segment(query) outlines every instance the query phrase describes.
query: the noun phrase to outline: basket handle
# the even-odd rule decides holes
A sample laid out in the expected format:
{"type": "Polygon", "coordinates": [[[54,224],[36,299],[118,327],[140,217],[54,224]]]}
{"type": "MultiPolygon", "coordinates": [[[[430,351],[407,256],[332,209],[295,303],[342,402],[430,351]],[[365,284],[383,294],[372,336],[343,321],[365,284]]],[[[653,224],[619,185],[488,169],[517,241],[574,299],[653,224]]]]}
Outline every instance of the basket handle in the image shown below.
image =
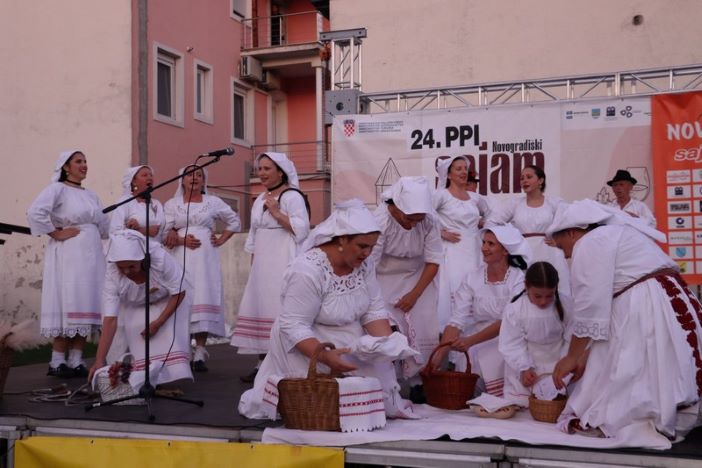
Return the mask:
{"type": "MultiPolygon", "coordinates": [[[[532,396],[533,394],[533,386],[544,378],[552,375],[552,373],[545,373],[537,375],[537,379],[535,383],[530,386],[529,388],[531,391],[532,396]]],[[[567,386],[568,385],[564,386],[565,390],[566,390],[565,395],[568,396],[568,391],[567,386]]]]}
{"type": "MultiPolygon", "coordinates": [[[[310,360],[307,377],[310,380],[317,380],[317,366],[318,358],[322,351],[328,349],[332,350],[335,349],[335,345],[330,342],[326,342],[322,343],[319,343],[314,351],[310,360]]],[[[339,374],[332,372],[332,376],[338,376],[339,374]]]]}
{"type": "Polygon", "coordinates": [[[6,346],[6,342],[7,338],[11,336],[14,332],[10,331],[4,335],[0,340],[0,349],[4,349],[6,346]]]}
{"type": "MultiPolygon", "coordinates": [[[[435,354],[438,350],[444,347],[451,346],[451,343],[443,343],[445,344],[440,344],[433,350],[423,371],[424,372],[429,375],[435,374],[435,371],[431,364],[435,354]]],[[[467,351],[463,351],[466,358],[466,368],[465,373],[469,375],[472,374],[470,360],[467,351]]]]}

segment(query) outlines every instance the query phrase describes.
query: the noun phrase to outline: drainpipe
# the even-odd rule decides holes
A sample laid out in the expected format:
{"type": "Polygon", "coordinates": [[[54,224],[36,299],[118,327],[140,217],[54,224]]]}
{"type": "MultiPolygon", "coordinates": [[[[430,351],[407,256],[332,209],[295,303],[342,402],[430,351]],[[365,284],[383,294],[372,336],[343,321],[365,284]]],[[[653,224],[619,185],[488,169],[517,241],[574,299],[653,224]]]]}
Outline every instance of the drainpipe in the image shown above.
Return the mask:
{"type": "Polygon", "coordinates": [[[323,72],[323,68],[321,63],[317,63],[315,67],[315,79],[316,89],[315,93],[316,99],[316,139],[317,143],[316,154],[316,167],[317,171],[324,171],[324,165],[323,141],[324,136],[323,113],[323,95],[324,91],[323,72]]]}
{"type": "Polygon", "coordinates": [[[147,126],[148,124],[148,50],[147,27],[147,8],[148,0],[138,0],[138,97],[138,128],[137,143],[140,165],[148,164],[147,126]]]}

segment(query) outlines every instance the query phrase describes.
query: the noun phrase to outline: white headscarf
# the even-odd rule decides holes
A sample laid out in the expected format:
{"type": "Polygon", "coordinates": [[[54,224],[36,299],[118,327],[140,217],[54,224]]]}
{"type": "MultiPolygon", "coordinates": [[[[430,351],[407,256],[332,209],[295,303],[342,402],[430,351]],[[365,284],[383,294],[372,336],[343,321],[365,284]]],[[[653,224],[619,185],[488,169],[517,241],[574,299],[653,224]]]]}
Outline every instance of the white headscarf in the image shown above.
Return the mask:
{"type": "Polygon", "coordinates": [[[448,174],[449,168],[453,162],[457,159],[461,159],[465,161],[468,167],[469,163],[466,157],[462,155],[454,156],[447,159],[442,160],[438,163],[437,170],[439,177],[438,185],[437,189],[441,189],[446,188],[446,184],[448,179],[448,174]]]}
{"type": "MultiPolygon", "coordinates": [[[[174,196],[176,198],[182,198],[184,193],[183,184],[185,179],[180,179],[174,196]]],[[[208,176],[207,169],[201,168],[203,175],[203,186],[202,190],[204,194],[208,194],[207,186],[207,182],[208,176]]],[[[191,168],[196,165],[187,165],[189,166],[182,167],[179,171],[179,175],[182,175],[187,168],[191,168]]]]}
{"type": "Polygon", "coordinates": [[[153,175],[154,172],[150,165],[142,165],[128,168],[125,172],[122,179],[123,196],[132,196],[132,182],[135,176],[140,169],[145,167],[150,169],[153,175]]]}
{"type": "Polygon", "coordinates": [[[261,153],[256,157],[255,166],[257,171],[258,169],[260,159],[264,156],[266,156],[272,160],[287,176],[289,186],[299,189],[299,181],[296,169],[294,163],[289,159],[285,153],[271,152],[266,152],[265,153],[261,153]]]}
{"type": "Polygon", "coordinates": [[[51,182],[58,182],[60,177],[62,168],[69,159],[76,153],[82,153],[81,150],[74,149],[70,150],[61,152],[58,158],[53,172],[51,178],[51,182]]]}
{"type": "Polygon", "coordinates": [[[310,233],[303,244],[301,252],[305,252],[310,249],[328,242],[337,236],[363,234],[374,232],[379,232],[381,229],[372,213],[366,207],[362,201],[356,198],[337,203],[334,210],[331,215],[314,229],[310,233]]]}
{"type": "Polygon", "coordinates": [[[127,261],[140,261],[144,259],[145,255],[145,244],[146,240],[144,235],[135,230],[129,229],[125,229],[114,232],[110,234],[110,240],[106,258],[108,262],[127,261]]]}
{"type": "Polygon", "coordinates": [[[529,264],[532,254],[530,246],[519,230],[510,223],[507,223],[503,225],[495,225],[481,229],[481,240],[483,237],[485,232],[492,232],[503,247],[508,251],[510,255],[517,256],[521,256],[525,263],[529,264]]]}
{"type": "Polygon", "coordinates": [[[426,178],[421,175],[416,177],[402,177],[388,189],[381,194],[382,201],[392,200],[396,207],[406,214],[425,214],[433,212],[432,200],[428,182],[426,178]]]}
{"type": "Polygon", "coordinates": [[[627,225],[631,226],[651,238],[659,242],[666,242],[666,235],[663,233],[651,227],[644,221],[639,218],[634,217],[618,209],[601,204],[590,199],[583,199],[572,203],[559,205],[554,217],[552,224],[547,228],[546,233],[549,238],[555,233],[570,228],[586,229],[590,224],[627,225]]]}

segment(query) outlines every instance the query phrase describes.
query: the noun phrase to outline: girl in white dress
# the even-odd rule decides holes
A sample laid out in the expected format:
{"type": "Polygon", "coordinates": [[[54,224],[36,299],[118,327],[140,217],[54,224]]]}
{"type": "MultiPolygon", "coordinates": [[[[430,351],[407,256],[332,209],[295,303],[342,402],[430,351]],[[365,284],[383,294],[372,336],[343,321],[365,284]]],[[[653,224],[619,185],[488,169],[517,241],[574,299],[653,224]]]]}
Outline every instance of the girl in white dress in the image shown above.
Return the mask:
{"type": "MultiPolygon", "coordinates": [[[[481,376],[485,390],[489,393],[501,397],[503,392],[504,361],[498,349],[498,336],[505,307],[524,287],[524,270],[530,254],[528,245],[517,229],[508,224],[482,229],[482,243],[483,263],[465,277],[455,295],[455,307],[441,338],[441,344],[450,343],[453,350],[469,353],[472,372],[481,376]]],[[[435,356],[433,364],[436,366],[442,362],[448,351],[443,347],[435,356]]],[[[465,369],[465,364],[458,362],[457,367],[459,371],[465,369]]]]}
{"type": "MultiPolygon", "coordinates": [[[[98,346],[95,362],[90,371],[90,377],[100,368],[110,363],[106,358],[116,332],[118,318],[123,325],[128,348],[134,359],[134,371],[143,371],[145,367],[145,273],[144,269],[145,237],[134,230],[123,230],[111,233],[107,256],[108,263],[103,294],[104,313],[102,334],[98,346]]],[[[160,363],[158,371],[151,375],[151,383],[156,385],[186,378],[192,379],[190,364],[189,312],[192,301],[192,291],[180,267],[159,243],[150,243],[150,322],[149,326],[150,346],[150,363],[160,363]]]]}
{"type": "Polygon", "coordinates": [[[441,160],[437,167],[439,177],[437,189],[433,197],[433,203],[440,225],[440,232],[444,247],[444,256],[439,275],[439,297],[438,310],[440,327],[444,327],[451,313],[451,299],[466,274],[480,265],[480,246],[479,223],[482,217],[487,215],[488,208],[485,200],[473,193],[467,192],[468,161],[463,155],[441,160]]]}
{"type": "Polygon", "coordinates": [[[425,177],[403,177],[382,194],[383,203],[373,212],[381,229],[381,234],[372,254],[382,294],[391,320],[408,339],[411,346],[421,353],[420,357],[404,360],[401,365],[401,376],[410,380],[410,385],[422,384],[417,374],[438,343],[439,331],[437,309],[437,291],[433,280],[443,259],[443,249],[437,223],[432,214],[432,201],[428,183],[425,177]]]}
{"type": "Polygon", "coordinates": [[[284,153],[261,153],[256,160],[257,172],[266,190],[257,197],[252,207],[250,229],[245,246],[245,251],[252,254],[251,268],[240,306],[236,325],[230,344],[238,347],[239,354],[259,354],[259,361],[252,373],[240,379],[245,382],[253,382],[256,373],[270,346],[270,330],[274,321],[279,315],[282,308],[280,298],[283,276],[286,269],[298,253],[301,244],[309,233],[309,218],[304,199],[301,194],[288,188],[300,189],[296,168],[284,153]]]}
{"type": "Polygon", "coordinates": [[[220,256],[218,248],[231,238],[234,233],[240,231],[241,227],[239,216],[220,198],[207,194],[206,185],[206,172],[197,166],[188,166],[180,170],[181,175],[188,169],[198,168],[183,178],[173,198],[164,204],[166,234],[164,245],[172,249],[171,253],[179,264],[183,267],[193,288],[193,298],[190,316],[190,331],[196,343],[192,366],[196,372],[204,372],[208,370],[205,362],[208,356],[205,346],[209,333],[221,337],[226,334],[222,307],[223,301],[223,288],[220,256]],[[227,226],[219,236],[215,232],[215,223],[218,219],[227,226]]]}
{"type": "Polygon", "coordinates": [[[560,428],[566,432],[585,431],[612,437],[626,428],[630,439],[651,426],[666,436],[684,435],[695,424],[702,385],[702,307],[680,276],[678,266],[655,242],[665,242],[666,236],[639,219],[591,200],[582,200],[560,209],[547,232],[572,261],[573,331],[568,352],[556,365],[553,375],[554,384],[561,389],[565,375],[582,376],[559,419],[560,428]],[[692,419],[680,417],[682,409],[691,406],[692,419]]]}
{"type": "Polygon", "coordinates": [[[82,352],[87,337],[99,328],[101,320],[101,294],[104,278],[105,264],[101,241],[108,236],[109,219],[102,211],[102,205],[96,194],[80,185],[87,175],[88,166],[84,154],[76,150],[62,152],[57,161],[50,185],[42,191],[29,208],[27,214],[29,225],[33,235],[47,234],[50,238],[45,251],[41,307],[40,334],[53,339],[52,356],[47,374],[62,377],[87,376],[88,371],[82,358],[82,352]],[[68,363],[65,355],[68,350],[68,363]]]}
{"type": "MultiPolygon", "coordinates": [[[[110,233],[125,229],[133,229],[146,236],[145,222],[146,220],[145,201],[143,197],[139,197],[119,207],[112,212],[110,220],[110,233]]],[[[123,193],[118,202],[140,193],[153,184],[153,170],[148,164],[127,169],[122,180],[123,193]]],[[[161,241],[160,233],[165,221],[164,211],[161,202],[156,199],[152,198],[150,203],[149,224],[149,237],[157,242],[161,241]]]]}
{"type": "Polygon", "coordinates": [[[334,371],[377,377],[383,386],[386,412],[390,417],[408,413],[409,403],[399,397],[399,390],[392,362],[366,363],[346,354],[353,343],[366,334],[374,336],[389,336],[392,332],[377,282],[373,262],[368,259],[379,235],[380,228],[372,215],[358,199],[337,204],[333,214],[311,232],[303,246],[305,252],[295,259],[285,273],[282,294],[283,310],[274,323],[271,334],[271,347],[255,379],[254,387],[243,394],[238,407],[239,413],[249,418],[268,418],[272,412],[267,406],[264,390],[269,376],[306,377],[311,356],[321,342],[332,342],[338,348],[321,352],[319,356],[319,369],[323,372],[334,371]]]}
{"type": "Polygon", "coordinates": [[[499,334],[499,350],[505,359],[504,386],[504,397],[523,407],[527,407],[531,387],[545,374],[551,374],[557,361],[564,355],[568,341],[568,319],[572,305],[570,298],[560,296],[558,292],[558,271],[549,262],[536,262],[527,269],[525,276],[525,289],[505,307],[499,334]]]}
{"type": "Polygon", "coordinates": [[[562,251],[555,247],[552,240],[546,238],[545,231],[552,221],[559,205],[564,204],[560,198],[543,195],[546,188],[546,174],[539,166],[526,166],[522,171],[520,179],[521,187],[526,196],[514,197],[504,201],[500,207],[493,210],[490,215],[486,224],[488,226],[496,224],[512,223],[522,234],[530,245],[533,257],[532,261],[546,261],[552,264],[557,270],[560,278],[559,285],[560,293],[570,296],[570,279],[569,268],[562,251]]]}

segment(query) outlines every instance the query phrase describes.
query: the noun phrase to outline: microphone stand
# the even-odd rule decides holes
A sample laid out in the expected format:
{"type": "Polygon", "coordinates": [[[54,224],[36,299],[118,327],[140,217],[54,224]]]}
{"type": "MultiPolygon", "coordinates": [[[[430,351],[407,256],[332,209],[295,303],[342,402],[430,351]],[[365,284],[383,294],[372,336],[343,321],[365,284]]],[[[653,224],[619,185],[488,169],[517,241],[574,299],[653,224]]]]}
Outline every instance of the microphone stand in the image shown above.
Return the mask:
{"type": "Polygon", "coordinates": [[[84,408],[86,412],[96,407],[113,405],[124,401],[142,398],[146,403],[148,418],[151,423],[156,420],[151,408],[151,401],[155,398],[178,401],[203,407],[204,402],[200,400],[193,400],[177,397],[156,394],[156,390],[150,381],[150,335],[149,331],[150,321],[150,271],[151,261],[149,245],[149,215],[152,192],[172,182],[183,178],[187,175],[204,168],[209,165],[219,162],[221,155],[217,153],[212,160],[200,166],[194,167],[153,187],[148,187],[143,191],[122,201],[103,209],[103,213],[109,213],[118,207],[138,198],[144,198],[146,211],[145,224],[146,235],[144,264],[145,276],[145,366],[145,381],[136,395],[118,398],[102,402],[91,403],[84,408]]]}

